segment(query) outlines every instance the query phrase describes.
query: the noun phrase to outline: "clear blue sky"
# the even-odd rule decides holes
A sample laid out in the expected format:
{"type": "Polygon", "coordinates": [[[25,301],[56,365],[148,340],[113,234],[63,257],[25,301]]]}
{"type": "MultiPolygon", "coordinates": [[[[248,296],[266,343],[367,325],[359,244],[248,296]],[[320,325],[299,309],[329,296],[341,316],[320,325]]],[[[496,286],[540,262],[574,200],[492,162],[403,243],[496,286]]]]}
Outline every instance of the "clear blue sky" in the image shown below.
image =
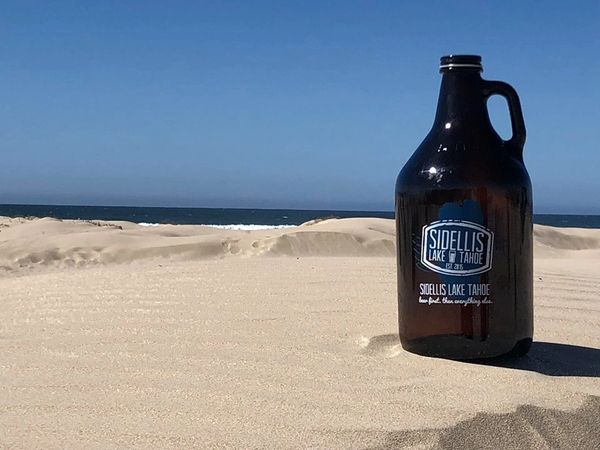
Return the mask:
{"type": "MultiPolygon", "coordinates": [[[[600,149],[598,145],[600,106],[600,2],[445,1],[271,1],[18,1],[2,1],[0,8],[0,203],[29,203],[316,208],[392,210],[395,175],[431,127],[439,88],[438,57],[450,53],[475,53],[483,55],[485,78],[509,81],[521,95],[528,132],[526,160],[534,185],[536,212],[600,213],[600,149]]],[[[501,134],[507,135],[509,128],[505,104],[499,99],[491,103],[492,116],[501,134]]]]}

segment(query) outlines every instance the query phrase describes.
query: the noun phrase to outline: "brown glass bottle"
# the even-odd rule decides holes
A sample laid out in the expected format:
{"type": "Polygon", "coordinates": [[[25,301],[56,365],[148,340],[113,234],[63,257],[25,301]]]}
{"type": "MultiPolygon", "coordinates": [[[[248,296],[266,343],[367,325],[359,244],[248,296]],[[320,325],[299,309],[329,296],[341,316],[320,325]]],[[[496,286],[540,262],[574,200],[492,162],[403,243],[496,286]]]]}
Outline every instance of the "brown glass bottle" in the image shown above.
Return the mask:
{"type": "Polygon", "coordinates": [[[395,200],[397,239],[399,334],[403,349],[419,354],[457,359],[483,358],[508,354],[525,354],[531,345],[533,333],[532,189],[522,156],[525,139],[525,128],[518,95],[507,83],[481,79],[481,57],[473,55],[452,55],[441,58],[440,71],[443,75],[436,115],[432,129],[400,172],[396,183],[395,200]],[[513,135],[507,142],[501,139],[491,125],[486,105],[489,97],[496,94],[506,97],[509,105],[513,135]]]}

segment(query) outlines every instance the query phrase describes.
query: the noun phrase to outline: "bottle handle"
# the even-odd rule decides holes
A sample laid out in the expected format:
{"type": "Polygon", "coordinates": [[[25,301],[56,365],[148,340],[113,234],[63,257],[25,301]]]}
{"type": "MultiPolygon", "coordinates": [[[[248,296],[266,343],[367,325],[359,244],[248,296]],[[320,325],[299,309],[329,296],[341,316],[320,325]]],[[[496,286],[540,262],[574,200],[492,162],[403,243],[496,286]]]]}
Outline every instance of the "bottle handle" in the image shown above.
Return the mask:
{"type": "Polygon", "coordinates": [[[515,89],[507,83],[499,81],[484,80],[484,93],[486,100],[493,95],[501,95],[507,100],[510,114],[512,133],[512,137],[506,142],[513,147],[518,156],[522,158],[524,143],[525,145],[526,131],[520,101],[515,89]]]}

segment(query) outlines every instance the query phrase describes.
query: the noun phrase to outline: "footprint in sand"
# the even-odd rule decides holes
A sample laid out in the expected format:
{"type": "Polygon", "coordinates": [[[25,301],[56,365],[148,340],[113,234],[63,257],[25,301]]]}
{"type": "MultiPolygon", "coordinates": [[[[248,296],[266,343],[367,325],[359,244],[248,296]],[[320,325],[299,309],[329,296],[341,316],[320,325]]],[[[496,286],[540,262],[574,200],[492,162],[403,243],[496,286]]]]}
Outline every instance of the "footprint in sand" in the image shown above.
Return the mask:
{"type": "Polygon", "coordinates": [[[226,253],[232,254],[236,254],[240,252],[241,250],[237,244],[238,244],[239,240],[235,240],[227,239],[222,242],[222,246],[226,253]]]}
{"type": "Polygon", "coordinates": [[[358,339],[358,343],[361,348],[361,353],[373,356],[379,356],[387,358],[391,358],[397,356],[403,351],[397,334],[386,334],[375,336],[370,338],[362,336],[358,339]]]}

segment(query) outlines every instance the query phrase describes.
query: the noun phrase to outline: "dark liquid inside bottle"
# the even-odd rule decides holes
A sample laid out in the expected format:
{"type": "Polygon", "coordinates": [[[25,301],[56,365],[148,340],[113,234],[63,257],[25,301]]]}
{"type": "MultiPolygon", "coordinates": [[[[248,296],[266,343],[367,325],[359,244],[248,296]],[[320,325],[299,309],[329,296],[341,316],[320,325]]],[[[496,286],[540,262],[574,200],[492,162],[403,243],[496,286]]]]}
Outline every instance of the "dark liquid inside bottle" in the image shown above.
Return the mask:
{"type": "Polygon", "coordinates": [[[530,180],[522,159],[525,132],[519,101],[515,92],[508,84],[481,79],[481,57],[466,55],[443,57],[441,69],[443,76],[436,116],[432,129],[399,174],[396,185],[396,206],[399,324],[400,341],[406,350],[419,354],[457,359],[493,357],[509,353],[524,354],[530,348],[533,332],[532,192],[530,180]],[[509,103],[514,136],[508,141],[501,139],[491,125],[487,110],[487,99],[494,94],[504,95],[509,103]]]}

